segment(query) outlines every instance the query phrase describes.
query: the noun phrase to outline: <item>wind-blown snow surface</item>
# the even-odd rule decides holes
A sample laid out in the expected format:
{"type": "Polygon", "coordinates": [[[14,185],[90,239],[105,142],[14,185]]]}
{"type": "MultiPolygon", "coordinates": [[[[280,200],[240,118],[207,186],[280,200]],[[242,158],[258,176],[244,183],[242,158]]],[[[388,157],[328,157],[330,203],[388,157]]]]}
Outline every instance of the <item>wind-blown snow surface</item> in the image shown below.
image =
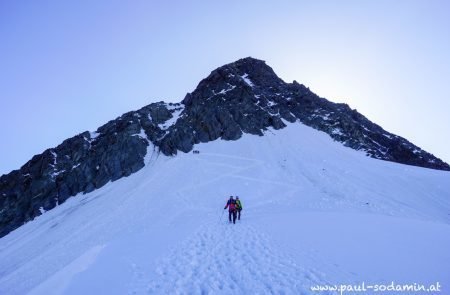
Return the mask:
{"type": "Polygon", "coordinates": [[[175,157],[158,156],[150,147],[145,168],[127,178],[123,178],[89,194],[75,197],[0,239],[0,294],[200,294],[241,294],[250,293],[325,294],[311,292],[310,287],[317,284],[342,284],[355,283],[378,284],[394,282],[426,284],[440,282],[444,294],[450,294],[450,173],[375,160],[333,141],[325,134],[300,124],[291,124],[283,130],[269,131],[262,137],[247,135],[237,141],[217,141],[195,146],[201,154],[180,154],[175,157]],[[243,204],[242,219],[237,225],[228,224],[226,213],[222,215],[225,202],[230,195],[240,195],[243,204]]]}

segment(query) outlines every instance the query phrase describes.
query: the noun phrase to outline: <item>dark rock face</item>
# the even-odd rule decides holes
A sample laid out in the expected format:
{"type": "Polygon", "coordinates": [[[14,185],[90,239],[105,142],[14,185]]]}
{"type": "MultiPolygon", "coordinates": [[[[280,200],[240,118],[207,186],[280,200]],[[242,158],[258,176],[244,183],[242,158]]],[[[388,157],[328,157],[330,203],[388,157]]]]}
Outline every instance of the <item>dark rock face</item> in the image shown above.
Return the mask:
{"type": "Polygon", "coordinates": [[[144,167],[144,158],[149,147],[169,156],[176,155],[178,151],[190,152],[195,144],[219,139],[228,140],[237,140],[245,133],[262,136],[268,128],[280,129],[286,127],[286,123],[299,122],[325,132],[334,139],[353,149],[365,151],[368,156],[379,159],[440,170],[450,170],[449,165],[406,140],[384,130],[347,105],[333,103],[316,95],[306,87],[296,82],[284,83],[264,61],[251,58],[246,58],[216,69],[179,103],[175,104],[161,102],[151,104],[137,111],[130,112],[102,126],[94,133],[85,132],[67,140],[55,148],[49,149],[34,157],[19,169],[0,177],[0,238],[28,221],[41,214],[42,210],[49,210],[79,193],[88,193],[122,177],[128,176],[144,167]]]}
{"type": "Polygon", "coordinates": [[[219,138],[227,140],[236,140],[244,133],[261,135],[270,127],[276,129],[285,128],[286,123],[299,121],[306,125],[325,132],[334,139],[353,149],[365,151],[368,156],[379,159],[440,170],[450,170],[450,166],[446,163],[414,145],[405,139],[384,130],[345,104],[336,104],[318,96],[303,85],[296,82],[284,83],[265,62],[251,58],[246,58],[216,69],[205,79],[201,81],[195,91],[186,95],[182,103],[186,107],[177,122],[171,127],[168,135],[157,144],[165,155],[174,155],[178,149],[185,152],[191,150],[193,144],[210,141],[219,138]]]}

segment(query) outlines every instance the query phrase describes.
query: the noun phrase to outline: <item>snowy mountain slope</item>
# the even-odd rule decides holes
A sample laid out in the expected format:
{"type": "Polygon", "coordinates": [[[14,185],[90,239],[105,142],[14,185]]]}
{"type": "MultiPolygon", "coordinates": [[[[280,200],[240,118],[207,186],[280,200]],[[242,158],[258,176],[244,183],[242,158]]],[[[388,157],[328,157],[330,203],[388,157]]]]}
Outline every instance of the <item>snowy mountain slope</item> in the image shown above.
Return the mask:
{"type": "Polygon", "coordinates": [[[126,178],[122,178],[88,194],[74,197],[0,239],[0,294],[232,294],[259,293],[316,294],[309,289],[316,284],[381,283],[399,282],[428,284],[438,282],[443,286],[443,294],[450,293],[450,225],[450,173],[367,158],[363,153],[345,147],[334,141],[326,134],[300,124],[285,124],[289,127],[279,130],[268,129],[263,137],[247,134],[237,141],[216,141],[195,145],[200,154],[188,153],[170,157],[159,154],[149,146],[144,168],[126,178]],[[240,195],[244,208],[242,221],[235,225],[228,224],[222,209],[229,195],[240,195]]]}
{"type": "Polygon", "coordinates": [[[286,127],[287,122],[301,123],[327,133],[330,137],[346,146],[363,152],[371,157],[388,161],[429,168],[450,171],[450,166],[446,163],[400,136],[388,132],[345,104],[334,103],[318,96],[305,86],[296,82],[286,83],[263,61],[248,57],[215,69],[210,75],[201,81],[193,92],[187,94],[180,103],[153,103],[138,110],[129,112],[101,126],[94,132],[87,131],[66,140],[55,148],[51,148],[34,157],[19,169],[0,177],[0,238],[18,227],[80,193],[88,193],[100,188],[109,182],[128,176],[143,168],[147,147],[151,146],[166,156],[173,156],[180,152],[190,153],[195,145],[218,140],[238,140],[245,134],[263,135],[270,128],[278,130],[286,127]]]}

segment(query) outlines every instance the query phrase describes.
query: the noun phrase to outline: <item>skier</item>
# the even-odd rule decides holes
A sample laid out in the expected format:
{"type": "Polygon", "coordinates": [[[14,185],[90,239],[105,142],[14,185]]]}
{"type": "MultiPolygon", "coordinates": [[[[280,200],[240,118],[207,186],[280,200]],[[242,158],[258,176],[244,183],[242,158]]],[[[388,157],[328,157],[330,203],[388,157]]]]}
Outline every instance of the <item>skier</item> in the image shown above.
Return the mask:
{"type": "Polygon", "coordinates": [[[237,215],[237,219],[240,220],[242,208],[242,204],[238,196],[236,198],[236,203],[237,215]]]}
{"type": "Polygon", "coordinates": [[[228,208],[229,212],[229,222],[230,224],[233,220],[233,224],[235,224],[237,214],[236,209],[236,202],[233,198],[233,196],[230,196],[230,198],[227,202],[226,207],[225,205],[224,210],[228,208]]]}

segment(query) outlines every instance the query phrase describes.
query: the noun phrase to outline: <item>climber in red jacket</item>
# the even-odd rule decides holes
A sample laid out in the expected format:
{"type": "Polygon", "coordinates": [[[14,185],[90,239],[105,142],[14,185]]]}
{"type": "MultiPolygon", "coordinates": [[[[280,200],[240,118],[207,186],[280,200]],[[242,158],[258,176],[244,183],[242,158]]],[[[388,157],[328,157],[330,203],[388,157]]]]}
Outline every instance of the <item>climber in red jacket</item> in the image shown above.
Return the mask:
{"type": "Polygon", "coordinates": [[[224,207],[224,211],[227,207],[229,210],[229,222],[230,224],[233,220],[233,224],[237,223],[236,222],[237,212],[236,202],[233,198],[233,196],[230,196],[230,198],[227,202],[226,206],[224,207]]]}

